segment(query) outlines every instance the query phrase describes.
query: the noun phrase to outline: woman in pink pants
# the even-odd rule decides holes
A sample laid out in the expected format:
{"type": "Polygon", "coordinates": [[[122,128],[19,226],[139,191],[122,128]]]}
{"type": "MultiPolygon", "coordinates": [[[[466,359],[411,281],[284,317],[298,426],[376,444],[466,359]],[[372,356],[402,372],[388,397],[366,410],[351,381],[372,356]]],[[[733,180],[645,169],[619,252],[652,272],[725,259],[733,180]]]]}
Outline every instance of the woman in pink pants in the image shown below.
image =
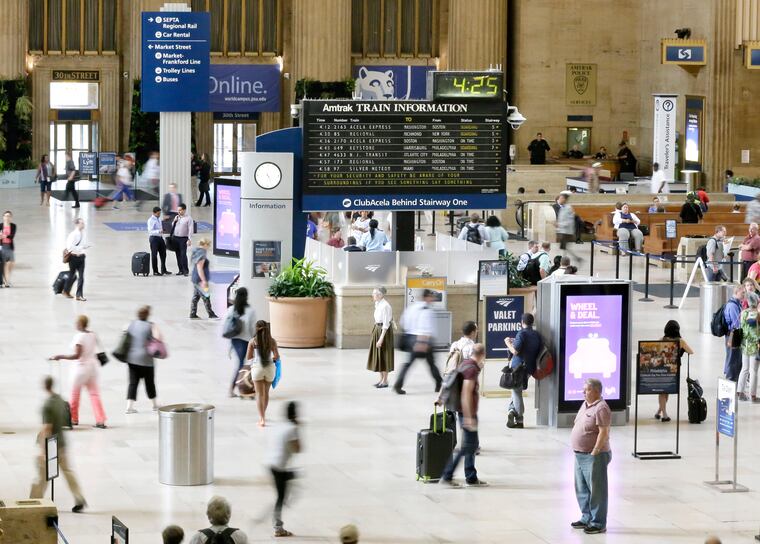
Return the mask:
{"type": "Polygon", "coordinates": [[[81,387],[87,387],[96,421],[95,427],[105,429],[106,416],[101,402],[98,381],[98,376],[100,363],[97,357],[97,339],[95,334],[87,329],[89,320],[87,316],[81,315],[77,318],[76,327],[78,332],[74,337],[72,344],[74,351],[73,355],[53,355],[50,360],[72,360],[76,362],[72,372],[72,389],[70,401],[72,424],[78,426],[79,418],[79,406],[81,387]]]}

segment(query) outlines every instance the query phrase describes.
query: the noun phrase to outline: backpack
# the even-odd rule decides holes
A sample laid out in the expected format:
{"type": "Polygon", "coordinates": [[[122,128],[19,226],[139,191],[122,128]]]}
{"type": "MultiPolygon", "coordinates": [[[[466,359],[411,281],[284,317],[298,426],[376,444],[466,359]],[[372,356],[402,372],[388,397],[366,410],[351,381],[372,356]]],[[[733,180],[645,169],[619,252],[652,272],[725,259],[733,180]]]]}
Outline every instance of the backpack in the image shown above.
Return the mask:
{"type": "Polygon", "coordinates": [[[536,368],[532,375],[535,380],[539,381],[553,374],[554,368],[554,360],[547,347],[543,345],[536,360],[536,368]]]}
{"type": "Polygon", "coordinates": [[[206,544],[236,544],[232,538],[232,534],[239,529],[229,527],[218,533],[215,532],[211,529],[204,529],[199,531],[207,537],[206,544]]]}
{"type": "Polygon", "coordinates": [[[444,377],[456,371],[458,367],[462,360],[462,353],[460,349],[456,348],[449,353],[446,363],[444,367],[444,377]]]}
{"type": "Polygon", "coordinates": [[[545,252],[541,252],[534,258],[529,259],[529,260],[522,272],[522,277],[531,283],[531,285],[536,285],[541,279],[540,256],[546,254],[545,252]]]}
{"type": "Polygon", "coordinates": [[[230,339],[238,335],[242,331],[243,327],[243,323],[241,319],[237,312],[233,310],[225,319],[222,332],[222,337],[230,339]]]}
{"type": "Polygon", "coordinates": [[[469,242],[480,245],[482,244],[482,238],[479,230],[479,226],[475,225],[475,226],[468,224],[466,226],[467,230],[466,239],[469,242]]]}
{"type": "Polygon", "coordinates": [[[726,304],[722,305],[713,315],[711,321],[711,333],[717,337],[724,337],[730,332],[729,325],[726,320],[725,315],[725,310],[727,305],[732,303],[739,305],[735,300],[729,300],[726,304]]]}
{"type": "Polygon", "coordinates": [[[456,371],[446,375],[443,379],[440,393],[438,399],[441,404],[448,410],[455,412],[462,412],[461,398],[462,386],[464,379],[461,371],[463,366],[461,364],[456,371]]]}
{"type": "MultiPolygon", "coordinates": [[[[708,245],[710,240],[715,240],[712,236],[710,239],[709,237],[707,244],[703,245],[698,248],[696,255],[700,258],[701,258],[704,264],[707,265],[708,260],[707,249],[707,245],[708,245]]],[[[717,239],[716,242],[717,244],[717,239]]]]}

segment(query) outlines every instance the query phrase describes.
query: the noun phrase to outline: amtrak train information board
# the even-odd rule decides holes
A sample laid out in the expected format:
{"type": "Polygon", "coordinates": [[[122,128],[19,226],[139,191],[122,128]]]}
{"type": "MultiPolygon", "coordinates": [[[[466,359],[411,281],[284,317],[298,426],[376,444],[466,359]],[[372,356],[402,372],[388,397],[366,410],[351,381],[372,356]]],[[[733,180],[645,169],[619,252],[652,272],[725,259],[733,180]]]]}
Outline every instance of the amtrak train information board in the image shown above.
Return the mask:
{"type": "Polygon", "coordinates": [[[302,104],[304,167],[303,210],[383,209],[404,210],[437,209],[501,209],[506,207],[506,182],[505,109],[503,103],[392,101],[304,100],[302,104]]]}

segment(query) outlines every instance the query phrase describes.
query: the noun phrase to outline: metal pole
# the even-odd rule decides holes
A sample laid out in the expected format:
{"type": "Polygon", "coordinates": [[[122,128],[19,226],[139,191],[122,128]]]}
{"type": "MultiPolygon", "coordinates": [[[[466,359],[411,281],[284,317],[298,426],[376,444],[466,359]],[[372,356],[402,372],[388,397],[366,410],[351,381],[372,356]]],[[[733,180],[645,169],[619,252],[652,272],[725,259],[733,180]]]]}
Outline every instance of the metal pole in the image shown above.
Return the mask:
{"type": "Polygon", "coordinates": [[[737,485],[737,464],[738,442],[738,424],[739,420],[738,415],[738,397],[735,397],[734,405],[735,409],[734,418],[734,425],[733,448],[733,478],[732,487],[734,491],[736,491],[737,485]]]}
{"type": "Polygon", "coordinates": [[[54,477],[51,481],[51,502],[54,502],[54,485],[55,479],[54,477]]]}
{"type": "Polygon", "coordinates": [[[435,226],[436,220],[435,214],[436,210],[432,210],[432,229],[431,233],[428,234],[428,236],[436,236],[435,226]]]}
{"type": "Polygon", "coordinates": [[[417,227],[416,231],[420,231],[424,230],[421,228],[421,217],[423,212],[420,210],[419,210],[415,213],[417,213],[417,227]]]}
{"type": "Polygon", "coordinates": [[[729,252],[730,268],[730,282],[733,283],[734,279],[734,254],[733,252],[729,252]]]}
{"type": "Polygon", "coordinates": [[[633,253],[631,252],[629,252],[629,269],[628,278],[630,282],[632,279],[632,275],[633,257],[633,253]]]}
{"type": "Polygon", "coordinates": [[[616,251],[615,273],[615,278],[619,280],[620,250],[620,246],[619,242],[614,242],[614,247],[616,251]]]}
{"type": "Polygon", "coordinates": [[[594,265],[595,245],[596,241],[592,239],[591,244],[590,265],[590,270],[589,275],[593,277],[594,269],[594,265]]]}
{"type": "Polygon", "coordinates": [[[453,210],[449,210],[449,215],[450,235],[450,236],[454,237],[454,214],[453,210]]]}
{"type": "Polygon", "coordinates": [[[668,305],[664,306],[664,308],[669,309],[674,309],[678,307],[673,304],[674,292],[674,280],[675,262],[676,262],[675,258],[671,254],[670,263],[671,266],[670,271],[670,301],[668,305]]]}
{"type": "Polygon", "coordinates": [[[650,269],[649,271],[650,254],[646,252],[645,257],[645,267],[646,265],[645,274],[645,290],[644,297],[638,300],[646,302],[653,301],[653,299],[649,298],[649,283],[650,269]]]}

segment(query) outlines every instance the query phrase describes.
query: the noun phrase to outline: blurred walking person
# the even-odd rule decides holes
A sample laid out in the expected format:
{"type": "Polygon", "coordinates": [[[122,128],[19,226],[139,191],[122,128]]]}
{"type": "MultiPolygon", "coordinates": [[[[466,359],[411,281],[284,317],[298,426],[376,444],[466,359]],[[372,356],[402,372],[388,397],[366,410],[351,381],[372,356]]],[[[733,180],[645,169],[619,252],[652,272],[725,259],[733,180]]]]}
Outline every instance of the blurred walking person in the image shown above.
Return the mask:
{"type": "MultiPolygon", "coordinates": [[[[80,208],[79,196],[76,188],[76,184],[78,180],[77,169],[71,154],[67,152],[65,155],[66,161],[65,165],[66,181],[65,191],[62,200],[63,201],[67,200],[70,193],[74,197],[75,203],[71,208],[80,208]]],[[[62,201],[61,206],[65,206],[62,201]]]]}
{"type": "Polygon", "coordinates": [[[0,286],[10,288],[11,286],[10,279],[15,263],[15,248],[14,239],[16,234],[17,228],[16,224],[12,222],[13,216],[11,210],[6,210],[3,215],[3,221],[0,227],[0,263],[2,263],[2,270],[0,270],[0,286]]]}
{"type": "Polygon", "coordinates": [[[69,451],[63,426],[67,425],[66,402],[57,394],[53,390],[54,381],[52,377],[48,376],[43,380],[44,388],[48,395],[42,409],[43,426],[37,437],[37,441],[42,450],[37,457],[37,478],[31,487],[30,498],[35,499],[42,499],[47,489],[48,481],[46,477],[46,438],[53,436],[57,436],[57,462],[75,500],[75,506],[71,509],[75,513],[81,512],[87,504],[84,498],[69,459],[69,451]]]}
{"type": "Polygon", "coordinates": [[[41,159],[37,169],[35,181],[40,184],[40,207],[45,203],[48,207],[50,204],[50,198],[52,190],[52,184],[56,177],[55,166],[50,162],[47,154],[41,156],[41,159]]]}
{"type": "Polygon", "coordinates": [[[246,358],[251,368],[251,378],[254,383],[258,410],[260,418],[257,425],[263,428],[266,424],[266,411],[268,407],[270,387],[275,378],[276,368],[274,361],[280,359],[277,343],[271,335],[269,323],[260,319],[256,324],[254,336],[248,344],[246,358]]]}
{"type": "Polygon", "coordinates": [[[557,240],[560,244],[560,249],[565,252],[569,253],[578,264],[583,263],[583,258],[570,249],[572,243],[577,240],[577,224],[575,212],[569,202],[569,195],[563,191],[559,196],[556,201],[557,208],[556,209],[557,214],[556,227],[557,240]]]}
{"type": "Polygon", "coordinates": [[[116,173],[117,191],[112,195],[113,205],[113,209],[118,210],[118,202],[131,200],[136,202],[136,198],[133,189],[133,181],[132,176],[128,162],[125,160],[119,161],[119,167],[116,173]]]}
{"type": "Polygon", "coordinates": [[[286,411],[287,421],[276,428],[275,433],[269,445],[269,459],[268,464],[272,474],[277,494],[273,515],[274,537],[285,537],[292,536],[292,533],[284,529],[282,518],[282,509],[287,496],[289,482],[295,477],[295,472],[290,468],[290,460],[293,454],[302,452],[297,413],[297,405],[293,400],[287,404],[286,411]]]}
{"type": "Polygon", "coordinates": [[[206,203],[202,206],[207,207],[211,205],[210,189],[211,167],[205,152],[201,156],[198,168],[199,186],[198,184],[199,193],[199,197],[195,205],[200,208],[205,196],[206,203]]]}
{"type": "Polygon", "coordinates": [[[425,289],[423,293],[423,301],[419,302],[405,310],[401,317],[401,322],[405,335],[405,344],[404,349],[409,352],[409,357],[396,380],[393,390],[398,394],[406,394],[403,387],[405,377],[410,368],[417,358],[424,357],[429,367],[430,372],[435,382],[435,392],[440,391],[442,380],[441,374],[435,364],[433,349],[433,343],[435,330],[433,310],[431,305],[437,296],[433,290],[425,289]]]}
{"type": "Polygon", "coordinates": [[[239,332],[234,336],[230,338],[231,348],[236,353],[238,364],[232,378],[229,393],[230,398],[235,396],[235,386],[240,371],[245,364],[248,346],[255,333],[255,324],[253,308],[248,304],[248,292],[245,287],[241,287],[236,291],[233,305],[229,307],[225,320],[225,328],[229,320],[235,319],[239,320],[240,326],[239,332]]]}
{"type": "Polygon", "coordinates": [[[88,329],[89,319],[85,314],[77,317],[76,326],[77,332],[72,341],[74,353],[67,355],[52,355],[49,360],[71,360],[76,362],[72,370],[72,389],[70,398],[71,420],[74,426],[79,425],[79,412],[81,389],[86,386],[89,395],[96,422],[95,428],[105,429],[106,418],[100,395],[98,379],[100,363],[97,356],[98,350],[98,341],[96,335],[88,329]]]}
{"type": "Polygon", "coordinates": [[[149,188],[157,194],[158,194],[160,183],[160,174],[159,153],[155,151],[150,153],[149,158],[144,165],[143,174],[149,188]]]}
{"type": "Polygon", "coordinates": [[[191,308],[190,319],[198,319],[197,308],[199,300],[202,299],[209,318],[214,319],[218,317],[213,311],[211,301],[211,295],[209,283],[210,277],[210,271],[207,250],[210,246],[210,241],[204,238],[198,243],[199,247],[193,250],[191,260],[193,267],[192,275],[193,295],[191,302],[191,308]]]}
{"type": "Polygon", "coordinates": [[[380,381],[375,384],[375,388],[388,388],[388,373],[394,371],[394,348],[392,317],[392,308],[385,298],[387,291],[384,287],[378,287],[373,290],[372,296],[375,304],[373,317],[375,323],[372,332],[368,356],[367,369],[380,374],[380,381]]]}
{"type": "Polygon", "coordinates": [[[136,319],[130,323],[126,331],[130,338],[127,359],[129,374],[129,382],[127,394],[127,401],[126,414],[133,414],[137,412],[134,406],[137,398],[137,391],[140,380],[144,381],[147,396],[151,400],[153,412],[159,409],[155,383],[155,371],[154,358],[147,349],[148,343],[153,339],[162,340],[161,332],[155,324],[149,321],[151,307],[146,305],[139,308],[136,319]]]}

